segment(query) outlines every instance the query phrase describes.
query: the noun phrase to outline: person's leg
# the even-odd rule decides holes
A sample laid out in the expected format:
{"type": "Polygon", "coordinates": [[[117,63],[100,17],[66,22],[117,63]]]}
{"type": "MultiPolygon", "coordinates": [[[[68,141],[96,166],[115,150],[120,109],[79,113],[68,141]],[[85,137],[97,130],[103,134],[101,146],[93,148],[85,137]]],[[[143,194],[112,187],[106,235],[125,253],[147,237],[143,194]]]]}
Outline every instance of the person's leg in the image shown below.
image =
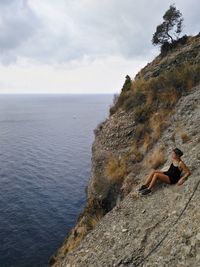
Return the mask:
{"type": "Polygon", "coordinates": [[[160,172],[161,173],[156,173],[154,174],[152,179],[151,180],[150,185],[149,183],[148,189],[151,189],[155,184],[157,180],[159,180],[166,183],[170,184],[171,182],[168,176],[160,172]]]}
{"type": "Polygon", "coordinates": [[[145,186],[147,186],[151,183],[152,179],[155,174],[160,174],[164,173],[160,171],[155,171],[155,170],[151,172],[147,177],[144,183],[145,186]]]}

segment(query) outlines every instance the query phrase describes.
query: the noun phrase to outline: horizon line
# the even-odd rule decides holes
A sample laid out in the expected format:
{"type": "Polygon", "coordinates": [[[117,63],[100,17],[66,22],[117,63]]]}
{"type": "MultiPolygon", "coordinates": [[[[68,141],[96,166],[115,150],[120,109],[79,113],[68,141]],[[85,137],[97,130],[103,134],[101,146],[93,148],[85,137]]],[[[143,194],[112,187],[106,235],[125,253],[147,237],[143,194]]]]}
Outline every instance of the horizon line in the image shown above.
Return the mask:
{"type": "Polygon", "coordinates": [[[52,92],[46,93],[48,92],[40,93],[31,93],[33,92],[29,93],[5,93],[1,92],[3,93],[0,92],[0,95],[108,95],[119,94],[117,93],[99,93],[101,92],[93,93],[50,93],[52,92]]]}

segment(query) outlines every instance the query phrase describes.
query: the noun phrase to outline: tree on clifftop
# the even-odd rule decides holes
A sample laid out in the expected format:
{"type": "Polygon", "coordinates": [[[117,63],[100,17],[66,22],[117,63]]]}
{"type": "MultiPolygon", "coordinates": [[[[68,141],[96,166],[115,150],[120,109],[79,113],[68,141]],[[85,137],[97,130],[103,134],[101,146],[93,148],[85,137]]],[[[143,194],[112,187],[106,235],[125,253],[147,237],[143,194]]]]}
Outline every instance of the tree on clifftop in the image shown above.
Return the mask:
{"type": "Polygon", "coordinates": [[[124,84],[122,88],[122,91],[125,92],[131,89],[132,82],[130,76],[128,75],[126,75],[124,84]]]}
{"type": "Polygon", "coordinates": [[[166,11],[163,17],[164,20],[161,24],[157,26],[156,31],[153,35],[152,42],[152,44],[157,45],[162,45],[165,43],[172,43],[177,40],[178,40],[179,36],[182,31],[183,23],[183,19],[182,14],[179,10],[178,11],[174,5],[170,5],[169,9],[166,11]]]}

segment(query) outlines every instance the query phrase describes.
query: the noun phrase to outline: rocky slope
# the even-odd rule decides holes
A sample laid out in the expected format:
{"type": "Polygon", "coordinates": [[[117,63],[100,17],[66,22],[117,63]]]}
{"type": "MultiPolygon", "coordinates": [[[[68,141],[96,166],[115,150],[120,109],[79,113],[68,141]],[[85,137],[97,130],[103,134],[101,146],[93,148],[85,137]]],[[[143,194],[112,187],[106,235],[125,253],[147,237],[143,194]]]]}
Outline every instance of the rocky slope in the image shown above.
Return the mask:
{"type": "MultiPolygon", "coordinates": [[[[196,86],[185,93],[182,96],[169,112],[169,116],[162,118],[164,126],[159,136],[151,147],[145,150],[140,150],[142,157],[137,153],[128,153],[133,144],[133,140],[137,134],[138,126],[135,119],[134,110],[125,111],[122,107],[95,128],[95,140],[92,147],[92,167],[90,180],[87,190],[88,197],[86,207],[80,216],[75,227],[71,231],[61,247],[50,260],[50,265],[55,267],[98,266],[200,266],[200,232],[199,223],[200,219],[199,204],[199,196],[200,138],[199,134],[200,126],[200,86],[196,86]],[[139,197],[136,189],[153,167],[167,168],[170,160],[170,152],[175,146],[180,147],[184,152],[183,159],[189,167],[192,173],[188,180],[181,186],[173,185],[158,184],[151,196],[139,197]],[[115,163],[113,157],[119,161],[125,159],[125,165],[121,164],[119,168],[114,165],[118,172],[122,172],[123,179],[111,179],[105,170],[109,160],[112,159],[111,163],[115,163]],[[152,164],[158,154],[161,159],[159,164],[152,164]]],[[[142,76],[147,79],[161,75],[167,67],[178,67],[184,61],[188,61],[200,66],[200,36],[195,36],[186,44],[175,49],[165,57],[158,56],[154,61],[146,66],[135,78],[142,76]]],[[[195,76],[200,76],[197,72],[195,76]]]]}
{"type": "MultiPolygon", "coordinates": [[[[200,266],[200,229],[199,225],[200,217],[199,205],[200,201],[200,138],[199,134],[200,130],[200,86],[195,89],[193,93],[181,99],[177,105],[176,112],[170,125],[162,135],[157,145],[165,144],[165,149],[166,157],[170,156],[170,152],[174,145],[174,141],[178,147],[181,147],[185,153],[183,159],[188,165],[192,173],[188,180],[181,186],[173,185],[158,184],[151,196],[140,197],[135,189],[119,204],[111,211],[105,215],[93,231],[88,234],[77,249],[67,255],[62,262],[55,266],[65,267],[76,266],[157,266],[200,266]],[[183,143],[179,132],[177,132],[177,126],[186,131],[191,138],[185,143],[183,143]],[[174,140],[171,137],[174,132],[174,140]]],[[[132,178],[139,182],[144,179],[140,174],[136,177],[134,173],[131,173],[132,178]]],[[[169,161],[167,161],[164,168],[169,165],[169,161]]]]}

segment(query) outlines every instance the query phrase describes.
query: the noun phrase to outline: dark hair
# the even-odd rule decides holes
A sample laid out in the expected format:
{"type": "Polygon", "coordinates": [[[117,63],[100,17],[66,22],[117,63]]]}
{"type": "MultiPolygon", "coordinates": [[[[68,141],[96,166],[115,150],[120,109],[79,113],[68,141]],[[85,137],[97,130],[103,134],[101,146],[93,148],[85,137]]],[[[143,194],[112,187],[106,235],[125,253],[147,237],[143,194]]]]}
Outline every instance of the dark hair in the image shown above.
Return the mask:
{"type": "Polygon", "coordinates": [[[184,154],[183,153],[180,149],[176,148],[174,149],[173,150],[178,157],[180,157],[184,154]]]}

